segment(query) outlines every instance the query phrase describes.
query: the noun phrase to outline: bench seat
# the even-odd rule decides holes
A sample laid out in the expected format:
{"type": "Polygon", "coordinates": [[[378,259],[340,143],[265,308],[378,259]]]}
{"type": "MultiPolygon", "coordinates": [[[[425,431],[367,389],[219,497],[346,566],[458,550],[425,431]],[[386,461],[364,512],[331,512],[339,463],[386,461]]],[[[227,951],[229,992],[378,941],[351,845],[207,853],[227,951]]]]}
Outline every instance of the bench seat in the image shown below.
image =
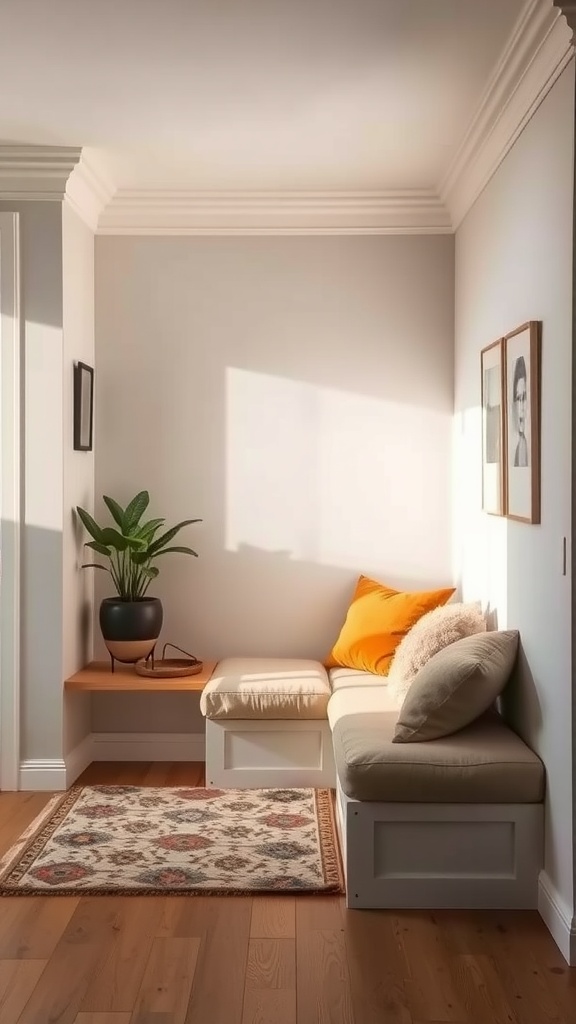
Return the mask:
{"type": "Polygon", "coordinates": [[[398,712],[391,709],[386,688],[361,687],[340,690],[332,696],[328,711],[334,745],[337,774],[337,817],[346,872],[348,906],[359,908],[536,908],[538,896],[538,877],[543,861],[544,768],[540,760],[494,711],[490,711],[469,726],[449,736],[425,742],[392,743],[398,712]]]}
{"type": "Polygon", "coordinates": [[[454,735],[429,742],[392,743],[399,708],[382,677],[345,669],[325,670],[320,663],[298,659],[233,658],[221,662],[202,695],[201,708],[206,717],[206,785],[231,788],[324,787],[336,788],[336,811],[346,878],[347,906],[359,908],[536,908],[538,877],[543,860],[544,769],[539,759],[493,710],[454,735]]]}
{"type": "Polygon", "coordinates": [[[206,719],[206,781],[209,786],[234,788],[285,787],[335,787],[335,771],[333,749],[327,711],[331,690],[327,672],[319,662],[303,659],[249,658],[229,658],[221,661],[202,694],[200,708],[206,719]]]}

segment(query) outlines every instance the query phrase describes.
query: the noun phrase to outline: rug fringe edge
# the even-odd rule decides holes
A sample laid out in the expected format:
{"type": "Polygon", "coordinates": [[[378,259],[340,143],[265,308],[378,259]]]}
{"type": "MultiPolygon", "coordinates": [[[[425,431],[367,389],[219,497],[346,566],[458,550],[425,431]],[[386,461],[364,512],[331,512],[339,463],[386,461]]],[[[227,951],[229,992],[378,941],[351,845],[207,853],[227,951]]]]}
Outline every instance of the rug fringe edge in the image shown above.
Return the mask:
{"type": "Polygon", "coordinates": [[[86,897],[90,896],[146,898],[150,896],[161,897],[172,897],[177,896],[194,898],[205,896],[230,897],[235,896],[257,898],[261,896],[300,897],[345,895],[345,889],[330,885],[324,888],[306,889],[232,889],[228,890],[215,888],[197,889],[122,889],[100,888],[83,889],[73,888],[50,890],[31,888],[5,889],[0,886],[0,898],[40,896],[61,897],[86,897]]]}
{"type": "Polygon", "coordinates": [[[43,826],[46,820],[57,812],[59,803],[64,802],[68,796],[68,791],[54,794],[47,803],[12,845],[0,859],[0,877],[10,872],[13,862],[25,854],[28,844],[34,841],[38,832],[43,826]]]}
{"type": "MultiPolygon", "coordinates": [[[[66,815],[78,798],[83,788],[77,785],[64,792],[55,794],[7,852],[0,863],[0,879],[7,877],[23,865],[25,858],[36,855],[38,851],[37,846],[42,847],[47,841],[62,819],[66,815]]],[[[0,896],[3,888],[0,881],[0,896]]]]}
{"type": "Polygon", "coordinates": [[[334,801],[335,797],[331,789],[314,789],[319,837],[319,846],[324,876],[327,883],[338,887],[341,892],[345,892],[343,865],[339,842],[338,829],[335,813],[334,801]]]}

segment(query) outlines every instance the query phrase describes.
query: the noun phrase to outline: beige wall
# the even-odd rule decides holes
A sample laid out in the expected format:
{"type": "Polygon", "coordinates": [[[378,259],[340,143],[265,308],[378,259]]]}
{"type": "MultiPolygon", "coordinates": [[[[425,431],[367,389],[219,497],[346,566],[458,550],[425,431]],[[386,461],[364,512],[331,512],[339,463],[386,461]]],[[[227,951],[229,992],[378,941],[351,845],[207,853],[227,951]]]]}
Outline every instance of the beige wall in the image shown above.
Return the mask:
{"type": "MultiPolygon", "coordinates": [[[[94,234],[65,202],[62,209],[63,365],[63,490],[64,502],[63,525],[63,666],[64,678],[92,659],[93,603],[94,582],[91,571],[78,571],[82,561],[84,533],[72,510],[78,505],[93,510],[94,494],[94,452],[75,451],[73,447],[73,364],[79,360],[94,367],[94,234]]],[[[86,695],[67,694],[64,707],[64,754],[68,752],[90,732],[90,697],[86,695]]]]}
{"type": "Polygon", "coordinates": [[[483,597],[500,628],[519,628],[522,642],[521,671],[507,702],[510,718],[545,762],[547,772],[546,873],[570,921],[573,902],[571,690],[571,575],[562,576],[562,538],[570,538],[572,458],[571,433],[572,303],[572,233],[574,70],[573,62],[546,98],[456,235],[456,296],[455,547],[457,571],[465,598],[483,597]],[[542,319],[542,523],[538,527],[484,515],[481,511],[480,349],[529,319],[542,319]]]}
{"type": "MultiPolygon", "coordinates": [[[[447,236],[425,237],[172,238],[96,237],[96,339],[98,359],[96,490],[126,500],[142,486],[152,491],[151,511],[172,521],[199,516],[204,522],[181,535],[201,556],[196,560],[167,555],[154,591],[165,605],[165,638],[208,658],[234,654],[324,656],[338,631],[355,579],[361,571],[401,587],[424,587],[451,581],[450,444],[453,401],[453,239],[447,236]]],[[[99,696],[94,702],[94,728],[154,730],[153,720],[136,697],[129,707],[99,696]]]]}

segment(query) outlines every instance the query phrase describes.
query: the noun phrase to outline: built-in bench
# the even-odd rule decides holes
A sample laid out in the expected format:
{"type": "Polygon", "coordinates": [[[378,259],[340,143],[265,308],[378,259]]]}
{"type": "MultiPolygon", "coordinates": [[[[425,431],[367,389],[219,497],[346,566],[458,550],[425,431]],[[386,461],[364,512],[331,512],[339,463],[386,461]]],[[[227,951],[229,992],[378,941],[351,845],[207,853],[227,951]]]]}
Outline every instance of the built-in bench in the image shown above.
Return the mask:
{"type": "Polygon", "coordinates": [[[421,743],[392,743],[398,712],[382,678],[344,669],[326,671],[319,662],[278,659],[228,659],[220,663],[202,695],[201,708],[206,717],[206,785],[225,787],[329,786],[336,789],[337,817],[350,907],[451,907],[536,908],[538,876],[543,860],[543,819],[544,769],[539,759],[493,710],[452,736],[421,743]]]}
{"type": "Polygon", "coordinates": [[[336,780],[332,740],[327,715],[328,703],[332,692],[327,672],[319,662],[310,660],[240,658],[229,658],[220,662],[202,693],[200,707],[206,718],[206,782],[208,786],[229,788],[324,787],[335,788],[336,780]]]}

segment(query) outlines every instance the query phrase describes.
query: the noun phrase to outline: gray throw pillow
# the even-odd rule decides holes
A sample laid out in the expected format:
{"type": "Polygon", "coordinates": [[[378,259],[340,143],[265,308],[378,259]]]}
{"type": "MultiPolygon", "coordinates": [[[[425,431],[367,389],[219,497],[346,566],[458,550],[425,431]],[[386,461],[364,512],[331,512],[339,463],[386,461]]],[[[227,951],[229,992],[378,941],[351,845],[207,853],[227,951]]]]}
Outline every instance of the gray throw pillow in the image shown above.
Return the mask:
{"type": "Polygon", "coordinates": [[[414,678],[400,711],[392,742],[414,742],[430,740],[449,735],[468,725],[489,708],[504,688],[509,678],[516,659],[519,637],[518,630],[482,632],[456,641],[432,656],[414,678]]]}

